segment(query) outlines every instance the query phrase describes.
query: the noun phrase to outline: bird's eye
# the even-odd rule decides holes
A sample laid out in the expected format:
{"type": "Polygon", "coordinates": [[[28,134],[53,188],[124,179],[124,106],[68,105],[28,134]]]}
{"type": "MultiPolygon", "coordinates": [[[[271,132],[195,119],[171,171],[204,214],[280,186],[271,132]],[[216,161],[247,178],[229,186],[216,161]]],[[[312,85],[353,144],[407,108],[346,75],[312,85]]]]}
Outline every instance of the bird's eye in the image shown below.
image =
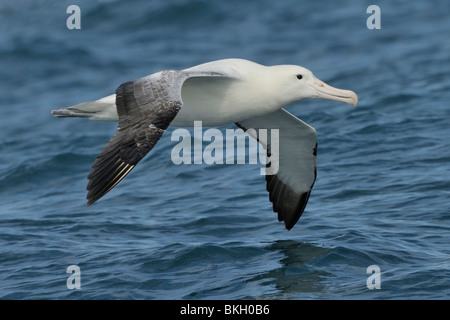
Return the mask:
{"type": "Polygon", "coordinates": [[[301,74],[299,74],[295,77],[297,77],[297,79],[301,80],[303,77],[301,74]]]}

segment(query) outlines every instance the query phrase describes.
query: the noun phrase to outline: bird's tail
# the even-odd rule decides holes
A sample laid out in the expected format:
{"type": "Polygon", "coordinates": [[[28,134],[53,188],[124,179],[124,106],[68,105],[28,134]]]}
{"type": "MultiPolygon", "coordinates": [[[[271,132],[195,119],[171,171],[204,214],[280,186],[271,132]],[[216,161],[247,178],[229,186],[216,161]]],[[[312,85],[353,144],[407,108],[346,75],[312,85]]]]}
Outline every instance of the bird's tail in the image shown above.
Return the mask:
{"type": "Polygon", "coordinates": [[[59,118],[66,117],[76,117],[87,118],[91,120],[108,121],[118,121],[118,116],[115,103],[115,95],[111,95],[104,98],[94,101],[86,102],[78,104],[74,106],[69,107],[51,111],[52,115],[59,118]]]}

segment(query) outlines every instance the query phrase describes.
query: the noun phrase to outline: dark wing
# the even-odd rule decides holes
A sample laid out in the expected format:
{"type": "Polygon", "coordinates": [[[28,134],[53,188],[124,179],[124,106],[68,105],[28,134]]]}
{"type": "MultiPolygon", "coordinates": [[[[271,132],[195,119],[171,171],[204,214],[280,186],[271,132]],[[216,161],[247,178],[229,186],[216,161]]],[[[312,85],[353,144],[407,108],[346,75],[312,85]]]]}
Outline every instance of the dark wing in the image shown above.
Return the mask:
{"type": "Polygon", "coordinates": [[[119,118],[119,124],[116,132],[97,157],[88,176],[89,181],[87,187],[87,204],[90,205],[99,199],[116,186],[157,143],[182,106],[181,88],[185,80],[192,77],[222,77],[226,75],[215,72],[190,72],[167,70],[136,80],[127,82],[119,86],[116,91],[116,105],[119,118]]]}
{"type": "Polygon", "coordinates": [[[94,203],[118,184],[134,167],[155,145],[178,112],[182,104],[180,90],[176,90],[177,85],[181,86],[184,77],[180,77],[180,72],[167,71],[159,74],[124,83],[116,89],[116,105],[119,118],[119,124],[116,132],[97,157],[88,176],[89,182],[87,188],[88,192],[87,197],[88,205],[94,203]]]}
{"type": "Polygon", "coordinates": [[[285,227],[289,230],[297,223],[305,208],[316,178],[316,162],[317,140],[315,129],[285,110],[281,109],[275,112],[262,116],[242,121],[235,124],[244,130],[251,129],[246,132],[260,142],[267,151],[267,159],[271,161],[266,170],[266,179],[269,198],[273,205],[273,210],[278,213],[278,220],[285,222],[285,227]],[[270,139],[258,134],[261,129],[267,129],[271,134],[270,139]],[[273,138],[275,133],[274,129],[278,129],[278,139],[273,138]]]}

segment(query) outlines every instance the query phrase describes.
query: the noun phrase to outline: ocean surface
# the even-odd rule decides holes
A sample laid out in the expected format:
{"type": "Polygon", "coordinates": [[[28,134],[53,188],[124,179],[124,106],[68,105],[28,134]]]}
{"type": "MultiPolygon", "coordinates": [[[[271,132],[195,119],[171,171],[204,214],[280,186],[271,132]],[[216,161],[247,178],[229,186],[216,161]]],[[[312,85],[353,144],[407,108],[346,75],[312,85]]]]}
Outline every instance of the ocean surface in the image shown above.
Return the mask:
{"type": "Polygon", "coordinates": [[[424,1],[301,1],[297,0],[223,1],[187,1],[1,0],[0,7],[0,299],[393,299],[450,299],[450,6],[448,0],[424,1]],[[287,109],[318,130],[317,179],[305,212],[295,227],[288,232],[272,210],[259,164],[213,165],[174,165],[170,156],[175,145],[169,129],[149,155],[116,188],[92,206],[85,206],[87,175],[96,156],[117,129],[117,123],[53,118],[51,110],[111,95],[119,84],[165,69],[181,69],[212,60],[231,57],[244,58],[267,65],[298,64],[312,70],[317,77],[334,86],[355,91],[360,101],[356,108],[342,103],[311,99],[290,105],[287,109]],[[366,9],[373,4],[378,4],[381,14],[366,9]],[[66,11],[70,5],[78,5],[80,21],[76,11],[66,11]],[[78,23],[81,29],[68,29],[78,23]]]}

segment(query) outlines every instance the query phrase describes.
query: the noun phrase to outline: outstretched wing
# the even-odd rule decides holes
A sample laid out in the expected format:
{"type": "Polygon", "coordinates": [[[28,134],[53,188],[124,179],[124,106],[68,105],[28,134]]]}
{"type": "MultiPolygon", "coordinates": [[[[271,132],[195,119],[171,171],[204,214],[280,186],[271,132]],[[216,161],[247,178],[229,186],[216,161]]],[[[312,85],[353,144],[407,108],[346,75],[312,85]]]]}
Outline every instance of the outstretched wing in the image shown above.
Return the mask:
{"type": "MultiPolygon", "coordinates": [[[[296,224],[303,212],[307,203],[316,178],[316,164],[317,138],[315,129],[285,110],[281,109],[272,113],[262,116],[242,121],[235,124],[244,130],[253,129],[248,131],[251,136],[259,141],[264,146],[271,161],[270,168],[279,170],[274,174],[266,174],[267,189],[269,193],[269,198],[273,205],[273,210],[278,213],[278,220],[285,222],[285,227],[289,230],[296,224]],[[279,139],[277,147],[272,145],[272,139],[262,139],[258,135],[259,129],[267,129],[269,130],[278,129],[279,139]],[[278,155],[273,154],[274,151],[278,151],[278,155]]],[[[270,173],[270,169],[266,171],[270,173]]]]}
{"type": "Polygon", "coordinates": [[[116,89],[116,105],[119,118],[119,124],[116,132],[97,157],[88,176],[89,181],[87,187],[87,204],[90,205],[99,199],[117,185],[157,143],[182,106],[181,88],[185,80],[191,77],[209,77],[222,76],[221,74],[208,72],[188,72],[167,70],[140,79],[124,83],[116,89]]]}

